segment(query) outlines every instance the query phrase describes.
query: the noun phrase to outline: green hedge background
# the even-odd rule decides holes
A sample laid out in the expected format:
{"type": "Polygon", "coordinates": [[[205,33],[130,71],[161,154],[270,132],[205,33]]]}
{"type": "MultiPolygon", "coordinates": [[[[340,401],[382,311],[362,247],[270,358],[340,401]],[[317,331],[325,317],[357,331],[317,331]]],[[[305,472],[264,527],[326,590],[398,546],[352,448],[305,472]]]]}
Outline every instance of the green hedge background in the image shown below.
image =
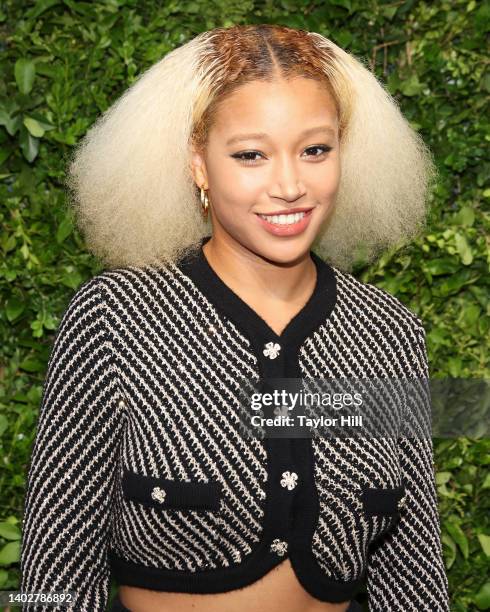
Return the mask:
{"type": "MultiPolygon", "coordinates": [[[[488,102],[490,89],[488,38],[490,7],[486,2],[454,0],[378,2],[371,0],[271,0],[155,1],[115,0],[80,2],[73,0],[6,0],[0,9],[0,215],[1,225],[0,310],[0,591],[19,587],[19,554],[24,487],[48,356],[61,314],[80,283],[101,270],[74,229],[63,186],[66,155],[100,113],[120,95],[141,71],[203,30],[237,24],[269,22],[318,31],[357,56],[365,58],[399,102],[405,115],[431,146],[441,175],[433,192],[430,224],[425,235],[406,248],[387,254],[374,265],[355,270],[355,275],[396,295],[425,321],[431,377],[490,378],[488,356],[489,311],[489,223],[490,175],[488,102]]],[[[445,560],[450,583],[452,611],[490,610],[490,439],[477,438],[434,439],[445,560]]]]}

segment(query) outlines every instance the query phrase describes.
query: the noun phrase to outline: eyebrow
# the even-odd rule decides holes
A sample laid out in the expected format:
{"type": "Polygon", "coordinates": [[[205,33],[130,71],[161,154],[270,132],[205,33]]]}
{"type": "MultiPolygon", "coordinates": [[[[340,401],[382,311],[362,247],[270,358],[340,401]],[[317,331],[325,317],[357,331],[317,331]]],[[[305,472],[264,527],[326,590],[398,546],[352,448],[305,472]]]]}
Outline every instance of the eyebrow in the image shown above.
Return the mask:
{"type": "MultiPolygon", "coordinates": [[[[265,139],[269,138],[269,135],[265,133],[251,133],[238,135],[232,137],[226,141],[226,146],[240,141],[254,139],[265,139]]],[[[317,126],[319,127],[310,128],[303,131],[300,135],[300,137],[305,137],[314,133],[321,132],[327,132],[335,136],[336,132],[332,127],[328,126],[317,126]]]]}

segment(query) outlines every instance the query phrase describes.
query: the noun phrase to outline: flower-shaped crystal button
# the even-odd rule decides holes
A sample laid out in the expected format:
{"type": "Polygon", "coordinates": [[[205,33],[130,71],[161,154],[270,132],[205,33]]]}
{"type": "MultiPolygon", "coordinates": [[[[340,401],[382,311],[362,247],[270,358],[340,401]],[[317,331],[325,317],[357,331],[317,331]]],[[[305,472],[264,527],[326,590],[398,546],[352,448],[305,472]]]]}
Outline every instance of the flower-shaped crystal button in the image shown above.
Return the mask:
{"type": "Polygon", "coordinates": [[[404,507],[406,503],[407,497],[405,494],[398,502],[397,506],[398,510],[399,510],[404,507]]]}
{"type": "Polygon", "coordinates": [[[287,546],[288,548],[287,542],[281,540],[277,538],[275,539],[274,539],[270,546],[270,552],[274,552],[280,556],[283,556],[287,551],[287,546]]]}
{"type": "Polygon", "coordinates": [[[282,473],[282,478],[280,482],[281,486],[286,488],[289,490],[293,490],[297,484],[298,478],[297,474],[294,472],[286,471],[282,473]]]}
{"type": "Polygon", "coordinates": [[[161,503],[163,503],[165,499],[166,495],[166,492],[161,488],[157,486],[155,486],[152,490],[151,497],[155,500],[161,503]]]}
{"type": "Polygon", "coordinates": [[[271,359],[275,359],[279,354],[281,347],[278,343],[271,342],[267,342],[264,346],[263,354],[271,359]]]}
{"type": "Polygon", "coordinates": [[[275,416],[279,416],[284,417],[288,416],[289,410],[288,405],[283,405],[285,406],[278,406],[274,409],[273,413],[275,416]]]}

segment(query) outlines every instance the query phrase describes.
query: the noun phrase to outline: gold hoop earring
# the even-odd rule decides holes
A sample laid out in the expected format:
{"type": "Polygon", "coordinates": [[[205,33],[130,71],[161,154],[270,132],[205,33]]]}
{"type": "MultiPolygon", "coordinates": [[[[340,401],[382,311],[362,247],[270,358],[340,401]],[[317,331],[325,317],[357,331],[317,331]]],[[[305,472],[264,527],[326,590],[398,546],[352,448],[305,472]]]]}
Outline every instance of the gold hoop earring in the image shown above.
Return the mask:
{"type": "Polygon", "coordinates": [[[207,193],[208,192],[201,187],[200,191],[201,199],[201,204],[204,217],[206,219],[208,214],[209,206],[209,199],[207,193]]]}

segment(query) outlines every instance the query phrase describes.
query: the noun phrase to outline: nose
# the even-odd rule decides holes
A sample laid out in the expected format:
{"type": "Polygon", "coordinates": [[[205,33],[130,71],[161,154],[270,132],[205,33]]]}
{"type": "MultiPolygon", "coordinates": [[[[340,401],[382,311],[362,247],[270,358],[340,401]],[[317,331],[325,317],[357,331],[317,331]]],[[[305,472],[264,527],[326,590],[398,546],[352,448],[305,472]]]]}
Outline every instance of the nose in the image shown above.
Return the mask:
{"type": "Polygon", "coordinates": [[[300,198],[305,193],[305,189],[300,177],[298,169],[294,161],[285,156],[277,160],[274,169],[271,191],[271,197],[276,197],[288,201],[294,201],[300,198]]]}

